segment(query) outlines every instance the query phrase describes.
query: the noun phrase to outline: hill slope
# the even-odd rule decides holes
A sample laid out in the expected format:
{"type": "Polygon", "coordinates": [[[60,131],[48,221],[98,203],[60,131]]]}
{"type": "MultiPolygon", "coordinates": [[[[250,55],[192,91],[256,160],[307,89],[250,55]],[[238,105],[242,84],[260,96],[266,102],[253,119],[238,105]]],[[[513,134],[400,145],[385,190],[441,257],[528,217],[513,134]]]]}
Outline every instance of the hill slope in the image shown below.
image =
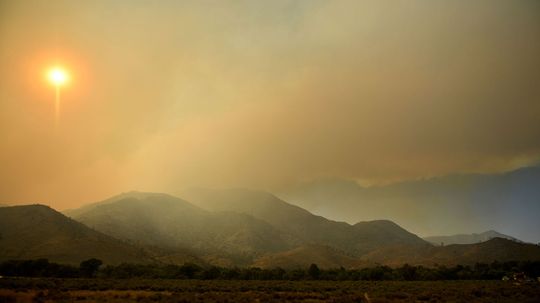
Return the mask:
{"type": "Polygon", "coordinates": [[[109,264],[115,264],[123,262],[148,263],[152,260],[140,249],[93,230],[78,222],[72,220],[58,212],[44,205],[29,205],[25,206],[0,207],[0,260],[17,259],[29,259],[46,258],[52,261],[64,263],[77,264],[84,260],[95,257],[109,264]]]}
{"type": "Polygon", "coordinates": [[[433,266],[437,264],[442,265],[472,265],[478,262],[483,263],[490,263],[494,261],[506,262],[507,261],[540,261],[540,246],[512,241],[507,239],[499,238],[495,238],[482,243],[472,244],[457,244],[445,246],[433,246],[427,249],[421,250],[409,247],[398,247],[386,248],[374,251],[362,257],[363,260],[394,266],[400,265],[407,263],[417,265],[433,266]]]}
{"type": "Polygon", "coordinates": [[[332,268],[338,268],[342,267],[347,268],[354,268],[364,266],[371,266],[375,264],[368,261],[362,261],[356,258],[354,258],[339,250],[328,246],[311,244],[312,245],[303,245],[288,251],[267,255],[259,258],[255,260],[252,266],[263,268],[270,268],[279,267],[287,269],[294,268],[306,268],[313,264],[317,264],[318,267],[327,269],[332,268]]]}

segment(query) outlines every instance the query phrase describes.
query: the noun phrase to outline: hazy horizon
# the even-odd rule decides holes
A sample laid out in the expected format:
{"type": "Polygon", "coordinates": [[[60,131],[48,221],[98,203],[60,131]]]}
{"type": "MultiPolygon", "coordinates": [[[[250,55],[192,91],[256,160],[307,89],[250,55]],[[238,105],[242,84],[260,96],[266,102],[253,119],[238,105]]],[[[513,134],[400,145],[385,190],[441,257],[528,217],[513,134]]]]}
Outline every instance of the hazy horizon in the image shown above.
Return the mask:
{"type": "MultiPolygon", "coordinates": [[[[478,234],[493,230],[529,243],[536,243],[540,241],[536,219],[538,206],[534,205],[538,190],[533,193],[534,197],[529,201],[522,201],[522,190],[509,191],[502,189],[503,197],[498,201],[487,201],[492,204],[491,211],[486,212],[483,208],[486,202],[481,196],[487,194],[475,192],[477,183],[485,183],[494,178],[506,178],[510,181],[499,183],[497,187],[512,185],[524,181],[511,176],[523,174],[527,175],[527,171],[535,171],[536,175],[526,182],[538,183],[540,164],[497,174],[458,174],[403,181],[388,184],[364,186],[353,180],[330,178],[324,178],[307,182],[299,186],[276,192],[268,192],[288,203],[304,208],[312,213],[337,222],[345,222],[351,225],[361,222],[384,220],[392,221],[409,231],[422,237],[465,235],[478,234]],[[479,205],[475,211],[465,205],[470,202],[467,196],[475,196],[479,205]],[[317,193],[315,198],[307,191],[302,197],[302,186],[312,187],[317,193]],[[411,213],[406,214],[411,202],[420,205],[411,218],[411,213]],[[517,203],[522,207],[523,213],[517,215],[510,210],[517,203]],[[426,207],[426,199],[436,199],[427,203],[436,202],[433,207],[426,207]],[[447,204],[454,205],[454,210],[449,212],[447,204]],[[372,207],[373,204],[383,204],[383,207],[372,207]],[[340,193],[339,187],[349,188],[340,193]],[[301,194],[295,197],[295,190],[299,190],[301,194]],[[358,196],[358,190],[367,192],[358,196]],[[450,194],[447,185],[454,189],[450,194]],[[411,191],[413,198],[417,201],[411,201],[411,191]],[[334,199],[327,199],[329,194],[334,199]]],[[[85,201],[78,206],[56,210],[66,213],[88,205],[102,202],[123,195],[136,197],[140,194],[165,194],[180,198],[204,209],[205,206],[189,199],[189,190],[217,191],[266,192],[261,189],[241,187],[208,188],[202,187],[185,188],[179,187],[170,192],[145,191],[134,189],[126,190],[91,201],[85,201]]],[[[501,188],[484,184],[480,191],[488,189],[488,196],[501,194],[501,188]]],[[[33,204],[42,204],[53,207],[48,201],[34,201],[33,203],[3,204],[5,206],[11,206],[33,204]]],[[[529,185],[524,184],[525,191],[530,191],[529,185]]]]}

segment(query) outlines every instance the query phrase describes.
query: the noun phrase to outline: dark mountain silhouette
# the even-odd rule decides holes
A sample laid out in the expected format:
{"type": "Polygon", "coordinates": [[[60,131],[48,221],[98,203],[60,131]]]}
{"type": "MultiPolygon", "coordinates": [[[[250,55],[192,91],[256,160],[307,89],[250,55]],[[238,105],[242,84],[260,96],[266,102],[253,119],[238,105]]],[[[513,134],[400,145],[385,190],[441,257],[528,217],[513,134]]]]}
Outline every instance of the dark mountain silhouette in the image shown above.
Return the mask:
{"type": "Polygon", "coordinates": [[[481,233],[465,234],[461,234],[446,236],[438,236],[424,237],[424,241],[425,240],[435,245],[439,245],[464,244],[472,244],[484,242],[494,238],[502,238],[515,241],[520,241],[513,237],[496,232],[496,231],[491,230],[481,233]]]}
{"type": "Polygon", "coordinates": [[[70,219],[45,205],[29,205],[25,206],[0,207],[0,260],[17,259],[30,259],[45,258],[56,262],[76,264],[90,258],[98,258],[109,264],[115,264],[123,262],[150,263],[152,259],[141,249],[122,242],[102,233],[93,230],[80,223],[70,219]]]}
{"type": "Polygon", "coordinates": [[[183,192],[182,196],[206,209],[214,211],[232,211],[249,215],[269,223],[277,229],[287,233],[307,244],[318,244],[334,247],[354,256],[359,256],[380,247],[400,244],[418,247],[430,246],[427,242],[390,221],[382,220],[358,223],[353,225],[343,222],[338,222],[314,215],[304,209],[286,202],[269,193],[242,189],[215,190],[203,189],[191,189],[183,192]]]}
{"type": "Polygon", "coordinates": [[[453,175],[403,182],[380,186],[364,187],[351,180],[323,179],[304,183],[281,190],[277,195],[285,200],[318,214],[351,222],[376,218],[383,218],[398,222],[401,226],[420,234],[431,234],[466,233],[470,230],[494,230],[516,236],[522,240],[535,243],[539,242],[540,221],[537,216],[540,212],[540,166],[533,166],[499,174],[469,174],[453,175]]]}

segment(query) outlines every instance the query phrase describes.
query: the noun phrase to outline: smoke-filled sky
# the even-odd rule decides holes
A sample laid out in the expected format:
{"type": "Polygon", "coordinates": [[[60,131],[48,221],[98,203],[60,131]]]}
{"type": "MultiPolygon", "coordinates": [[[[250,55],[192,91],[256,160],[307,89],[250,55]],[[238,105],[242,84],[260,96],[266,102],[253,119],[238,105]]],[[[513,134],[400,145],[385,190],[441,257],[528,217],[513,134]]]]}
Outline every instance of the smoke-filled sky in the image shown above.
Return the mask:
{"type": "Polygon", "coordinates": [[[219,187],[246,187],[273,190],[296,183],[326,177],[356,180],[362,184],[384,184],[396,181],[467,172],[491,173],[539,163],[540,157],[540,1],[472,0],[360,1],[60,1],[0,0],[0,203],[16,204],[42,202],[62,210],[132,189],[171,192],[190,186],[219,187]],[[71,82],[61,90],[61,116],[57,128],[54,121],[54,88],[44,80],[45,70],[59,63],[71,73],[71,82]]]}

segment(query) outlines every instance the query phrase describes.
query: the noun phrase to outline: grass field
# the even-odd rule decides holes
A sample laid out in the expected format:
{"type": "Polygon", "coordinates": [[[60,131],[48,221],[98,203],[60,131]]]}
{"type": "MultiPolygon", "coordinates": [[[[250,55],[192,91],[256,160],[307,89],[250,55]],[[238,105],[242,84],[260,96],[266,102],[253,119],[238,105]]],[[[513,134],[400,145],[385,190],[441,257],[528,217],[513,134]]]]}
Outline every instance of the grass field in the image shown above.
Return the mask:
{"type": "Polygon", "coordinates": [[[532,302],[540,302],[540,285],[537,283],[517,285],[511,282],[495,281],[445,281],[413,282],[387,281],[374,282],[296,281],[226,281],[214,280],[210,281],[190,280],[119,280],[93,279],[58,279],[4,278],[0,280],[0,302],[208,302],[374,302],[532,302]]]}

